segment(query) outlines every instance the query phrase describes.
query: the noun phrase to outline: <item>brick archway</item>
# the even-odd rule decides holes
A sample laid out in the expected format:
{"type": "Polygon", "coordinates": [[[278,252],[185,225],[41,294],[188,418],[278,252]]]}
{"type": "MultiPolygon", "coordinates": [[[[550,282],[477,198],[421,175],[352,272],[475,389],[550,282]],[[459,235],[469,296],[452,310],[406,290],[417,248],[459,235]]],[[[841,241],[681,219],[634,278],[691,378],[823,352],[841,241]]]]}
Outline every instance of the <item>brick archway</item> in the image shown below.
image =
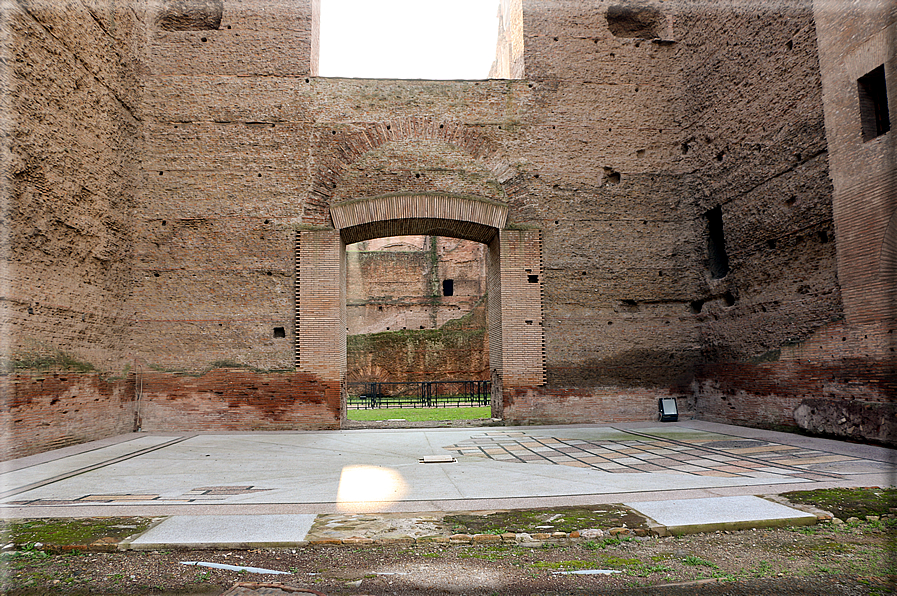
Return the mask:
{"type": "Polygon", "coordinates": [[[542,306],[542,241],[539,229],[511,230],[506,228],[507,206],[487,199],[444,194],[427,195],[389,195],[334,204],[331,209],[333,227],[301,230],[296,239],[295,363],[298,370],[315,374],[328,384],[338,384],[342,387],[340,413],[345,420],[346,347],[346,245],[362,240],[397,235],[432,234],[479,241],[487,245],[487,270],[489,354],[493,385],[493,417],[501,417],[507,396],[514,391],[545,385],[545,363],[542,306]]]}
{"type": "MultiPolygon", "coordinates": [[[[327,149],[320,151],[320,161],[314,171],[310,193],[304,204],[303,222],[312,225],[329,225],[331,217],[329,212],[335,192],[348,168],[368,153],[390,142],[416,140],[443,142],[470,157],[488,170],[495,181],[504,186],[516,175],[516,171],[505,156],[501,147],[475,127],[455,122],[423,117],[412,117],[362,124],[356,124],[351,128],[342,129],[322,127],[317,134],[318,145],[327,149]]],[[[513,196],[514,189],[504,188],[509,195],[513,196]]]]}

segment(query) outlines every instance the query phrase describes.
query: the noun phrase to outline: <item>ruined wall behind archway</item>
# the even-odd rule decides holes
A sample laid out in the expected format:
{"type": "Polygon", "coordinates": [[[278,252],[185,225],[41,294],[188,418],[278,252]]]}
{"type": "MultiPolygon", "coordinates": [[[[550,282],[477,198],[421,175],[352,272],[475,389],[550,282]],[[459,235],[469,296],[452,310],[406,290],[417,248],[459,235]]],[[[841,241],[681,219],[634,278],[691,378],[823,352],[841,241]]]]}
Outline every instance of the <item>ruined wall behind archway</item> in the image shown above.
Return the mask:
{"type": "MultiPolygon", "coordinates": [[[[849,351],[881,361],[881,348],[856,326],[839,335],[838,320],[863,300],[862,284],[851,284],[851,298],[842,302],[837,272],[842,239],[833,214],[815,27],[810,0],[716,4],[686,0],[660,3],[622,28],[615,2],[584,3],[523,0],[522,23],[525,79],[508,81],[376,81],[314,78],[316,2],[223,2],[217,30],[148,29],[140,85],[126,67],[120,80],[102,70],[127,59],[98,31],[85,46],[90,73],[82,77],[102,97],[90,125],[58,108],[77,86],[58,73],[42,82],[23,69],[16,76],[34,86],[36,102],[16,108],[29,125],[58,112],[75,142],[68,160],[41,141],[19,145],[51,166],[55,179],[19,194],[43,201],[65,186],[70,162],[86,194],[67,191],[49,226],[34,213],[17,220],[14,233],[26,240],[28,262],[45,263],[45,278],[78,288],[67,294],[47,285],[46,296],[92,305],[90,314],[127,313],[128,326],[111,316],[81,329],[65,308],[41,310],[42,324],[26,323],[24,300],[11,300],[18,327],[55,346],[101,346],[106,368],[200,372],[215,366],[244,366],[234,387],[255,387],[252,369],[290,369],[294,364],[297,236],[335,238],[329,211],[333,202],[379,193],[471,193],[507,204],[509,228],[500,233],[541,247],[538,269],[544,329],[545,381],[524,379],[501,397],[510,422],[568,422],[652,419],[658,396],[677,395],[710,418],[742,422],[793,425],[794,401],[818,389],[799,381],[805,371],[823,371],[849,351]],[[93,233],[99,257],[63,249],[70,230],[95,226],[78,215],[89,202],[105,215],[93,233]],[[123,151],[99,152],[115,175],[96,177],[87,160],[97,134],[123,151]],[[132,89],[142,89],[139,124],[127,124],[132,89]],[[710,263],[725,244],[728,266],[710,263]],[[95,49],[122,60],[91,61],[95,49]],[[777,387],[762,381],[781,373],[777,387]],[[107,89],[122,89],[119,103],[107,89]]],[[[293,372],[305,402],[278,388],[270,409],[256,411],[265,428],[338,425],[340,369],[325,382],[293,372]]],[[[209,427],[227,424],[227,398],[205,390],[174,391],[167,376],[148,404],[202,409],[209,427]]],[[[18,32],[24,54],[39,57],[56,41],[18,32]]],[[[56,22],[57,39],[71,41],[68,52],[81,53],[84,37],[56,22]]],[[[842,398],[873,392],[872,381],[843,387],[842,398]]],[[[836,57],[841,40],[834,38],[822,53],[836,57]]],[[[122,39],[143,40],[138,22],[122,39]]]]}

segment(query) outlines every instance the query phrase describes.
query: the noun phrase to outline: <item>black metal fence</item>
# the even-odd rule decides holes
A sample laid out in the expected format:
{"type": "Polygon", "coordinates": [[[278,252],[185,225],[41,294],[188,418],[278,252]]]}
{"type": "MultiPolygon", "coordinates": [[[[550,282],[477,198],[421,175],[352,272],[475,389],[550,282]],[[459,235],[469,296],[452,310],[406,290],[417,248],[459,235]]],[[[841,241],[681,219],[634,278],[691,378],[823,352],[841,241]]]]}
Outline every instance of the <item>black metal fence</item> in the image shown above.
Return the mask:
{"type": "Polygon", "coordinates": [[[347,409],[353,409],[455,407],[488,406],[491,402],[491,392],[490,381],[427,381],[423,382],[394,382],[348,383],[347,409]]]}

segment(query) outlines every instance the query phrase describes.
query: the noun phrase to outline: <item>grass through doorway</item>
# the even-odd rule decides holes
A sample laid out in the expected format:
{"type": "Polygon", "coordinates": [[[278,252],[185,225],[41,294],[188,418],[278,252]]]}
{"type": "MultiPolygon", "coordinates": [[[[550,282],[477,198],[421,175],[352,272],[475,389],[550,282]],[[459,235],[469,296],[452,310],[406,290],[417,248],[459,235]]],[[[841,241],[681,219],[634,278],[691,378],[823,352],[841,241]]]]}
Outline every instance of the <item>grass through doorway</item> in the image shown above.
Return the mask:
{"type": "Polygon", "coordinates": [[[478,407],[427,408],[393,408],[371,409],[347,409],[347,416],[348,420],[365,421],[379,421],[403,419],[407,421],[434,421],[476,419],[488,419],[492,416],[490,406],[478,407]]]}

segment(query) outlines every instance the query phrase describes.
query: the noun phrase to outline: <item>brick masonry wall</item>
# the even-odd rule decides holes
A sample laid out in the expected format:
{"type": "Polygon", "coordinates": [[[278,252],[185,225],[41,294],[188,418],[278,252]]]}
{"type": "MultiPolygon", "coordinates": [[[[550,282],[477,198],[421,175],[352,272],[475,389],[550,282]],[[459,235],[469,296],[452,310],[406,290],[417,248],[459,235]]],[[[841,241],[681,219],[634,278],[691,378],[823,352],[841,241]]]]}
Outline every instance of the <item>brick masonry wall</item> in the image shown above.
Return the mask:
{"type": "Polygon", "coordinates": [[[67,3],[11,1],[3,4],[4,61],[0,89],[3,99],[4,140],[2,218],[0,237],[0,330],[3,358],[60,350],[104,369],[118,365],[129,317],[121,309],[131,287],[132,247],[135,235],[132,223],[142,107],[138,68],[146,26],[146,1],[124,3],[111,0],[78,0],[67,3]]]}
{"type": "Polygon", "coordinates": [[[827,139],[831,151],[830,170],[834,185],[834,205],[835,223],[839,239],[837,259],[846,319],[853,325],[897,318],[897,279],[893,262],[889,262],[887,230],[897,216],[897,103],[897,51],[894,40],[897,35],[897,16],[890,1],[880,0],[866,3],[858,10],[835,10],[827,4],[818,2],[816,12],[827,139]],[[875,138],[863,140],[857,80],[880,66],[884,67],[891,131],[875,138]]]}
{"type": "Polygon", "coordinates": [[[408,329],[431,329],[440,327],[448,321],[466,316],[485,297],[485,245],[476,242],[442,237],[404,236],[359,243],[347,247],[347,311],[349,335],[408,329]],[[452,280],[452,296],[444,295],[445,280],[452,280]]]}
{"type": "Polygon", "coordinates": [[[137,428],[136,407],[133,378],[112,381],[97,374],[81,374],[68,372],[0,374],[0,411],[2,415],[2,440],[0,444],[0,459],[5,460],[133,431],[137,428]]]}
{"type": "Polygon", "coordinates": [[[579,390],[572,388],[559,391],[555,389],[548,390],[538,387],[505,390],[506,399],[513,406],[505,409],[504,418],[507,424],[571,424],[594,423],[606,424],[620,422],[658,420],[658,400],[663,397],[677,397],[680,419],[687,419],[695,414],[693,399],[651,388],[618,388],[614,387],[579,390]]]}
{"type": "MultiPolygon", "coordinates": [[[[222,358],[270,370],[294,364],[293,324],[322,325],[310,368],[327,387],[343,377],[345,319],[338,233],[328,229],[330,203],[379,193],[472,193],[508,204],[508,233],[540,231],[545,387],[530,356],[536,343],[513,338],[518,317],[490,312],[491,337],[512,348],[492,361],[498,375],[512,370],[516,385],[500,386],[509,419],[552,421],[582,416],[654,416],[648,394],[709,395],[732,378],[747,396],[766,395],[768,368],[783,367],[783,381],[768,400],[806,391],[781,356],[792,345],[823,345],[829,363],[850,361],[856,348],[826,331],[841,328],[853,339],[867,326],[894,320],[887,229],[894,217],[893,133],[861,145],[855,137],[855,78],[873,57],[893,73],[893,13],[883,9],[861,17],[836,9],[814,17],[809,0],[718,3],[711,12],[698,0],[658,3],[656,31],[649,35],[620,35],[608,13],[612,1],[525,0],[522,5],[525,81],[382,81],[313,78],[315,2],[224,2],[220,26],[208,31],[160,30],[149,17],[118,18],[115,33],[104,13],[51,20],[14,5],[14,51],[31,59],[13,66],[19,127],[12,153],[16,208],[6,278],[20,294],[2,302],[18,334],[65,349],[86,349],[103,369],[133,363],[199,372],[222,358]],[[731,271],[715,280],[709,268],[707,211],[719,207],[731,271]],[[329,250],[324,269],[297,270],[295,238],[297,230],[322,236],[300,250],[329,250]],[[327,320],[301,316],[303,294],[326,302],[327,320]],[[142,68],[133,68],[139,38],[149,40],[142,68]],[[65,100],[77,88],[97,102],[65,100]],[[645,395],[632,408],[620,395],[645,395]]],[[[869,367],[851,365],[854,385],[873,395],[887,350],[868,353],[869,367]]],[[[491,248],[488,289],[513,296],[502,253],[491,248]]],[[[893,350],[894,342],[880,332],[869,349],[893,350]]]]}
{"type": "Polygon", "coordinates": [[[218,369],[193,377],[156,372],[141,372],[135,381],[139,397],[138,411],[140,428],[145,431],[194,431],[326,429],[340,428],[340,381],[326,383],[311,374],[298,372],[262,373],[237,369],[218,369]]]}

